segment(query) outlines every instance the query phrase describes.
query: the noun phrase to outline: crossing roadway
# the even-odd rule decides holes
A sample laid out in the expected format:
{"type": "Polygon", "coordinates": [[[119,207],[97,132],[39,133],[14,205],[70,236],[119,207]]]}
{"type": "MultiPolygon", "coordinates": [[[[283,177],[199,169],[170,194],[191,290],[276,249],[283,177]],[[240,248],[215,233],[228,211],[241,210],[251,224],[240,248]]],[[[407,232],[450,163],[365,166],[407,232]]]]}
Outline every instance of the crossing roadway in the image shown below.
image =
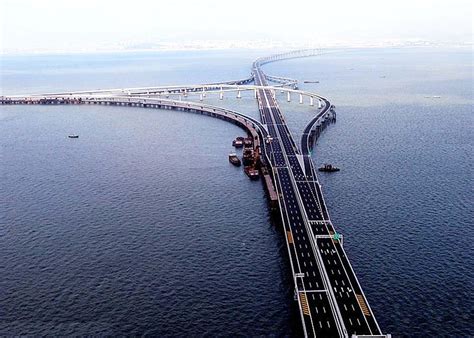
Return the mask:
{"type": "MultiPolygon", "coordinates": [[[[285,121],[274,95],[270,89],[259,89],[256,94],[262,122],[271,138],[267,147],[267,154],[271,162],[278,194],[282,219],[295,285],[295,290],[303,325],[305,336],[336,337],[346,337],[354,335],[383,336],[347,257],[340,240],[330,220],[307,145],[310,130],[305,130],[302,139],[302,153],[298,149],[285,121]]],[[[258,61],[253,64],[253,69],[256,85],[261,86],[268,85],[258,61]]],[[[330,107],[328,100],[323,100],[324,106],[319,114],[324,114],[330,107]]]]}

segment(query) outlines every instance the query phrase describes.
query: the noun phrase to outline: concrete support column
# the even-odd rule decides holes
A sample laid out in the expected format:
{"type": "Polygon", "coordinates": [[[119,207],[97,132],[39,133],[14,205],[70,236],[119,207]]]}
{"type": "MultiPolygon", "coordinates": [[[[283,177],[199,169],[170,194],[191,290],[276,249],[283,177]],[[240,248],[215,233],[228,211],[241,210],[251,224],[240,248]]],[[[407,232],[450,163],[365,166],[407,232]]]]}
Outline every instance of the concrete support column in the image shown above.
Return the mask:
{"type": "Polygon", "coordinates": [[[219,99],[222,100],[223,100],[224,93],[223,92],[221,88],[221,91],[219,95],[219,99]]]}
{"type": "Polygon", "coordinates": [[[287,95],[287,102],[291,102],[291,94],[288,90],[287,95]]]}
{"type": "Polygon", "coordinates": [[[303,102],[303,96],[301,93],[299,96],[299,103],[302,104],[303,102]]]}
{"type": "Polygon", "coordinates": [[[257,89],[254,89],[254,98],[257,99],[257,89]]]}
{"type": "Polygon", "coordinates": [[[322,109],[322,104],[321,100],[318,100],[318,109],[322,109]]]}
{"type": "Polygon", "coordinates": [[[241,97],[241,92],[239,88],[237,95],[237,98],[240,99],[241,97]]]}
{"type": "Polygon", "coordinates": [[[200,97],[200,101],[203,101],[203,95],[201,92],[200,97]]]}
{"type": "Polygon", "coordinates": [[[311,95],[310,98],[310,106],[314,106],[314,99],[311,95]]]}

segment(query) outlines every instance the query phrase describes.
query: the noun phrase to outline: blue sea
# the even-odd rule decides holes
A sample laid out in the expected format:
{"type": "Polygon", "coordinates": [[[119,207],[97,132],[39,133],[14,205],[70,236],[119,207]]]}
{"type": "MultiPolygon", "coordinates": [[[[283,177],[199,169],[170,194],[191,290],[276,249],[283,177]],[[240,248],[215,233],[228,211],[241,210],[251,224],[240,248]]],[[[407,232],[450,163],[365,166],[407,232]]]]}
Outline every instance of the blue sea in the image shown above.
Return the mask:
{"type": "MultiPolygon", "coordinates": [[[[181,112],[139,108],[84,106],[0,106],[0,336],[39,335],[262,336],[299,336],[301,331],[285,244],[278,222],[269,212],[262,183],[248,180],[242,170],[227,163],[232,139],[244,133],[236,126],[208,117],[181,112]],[[80,135],[79,139],[67,139],[72,132],[80,135]]],[[[330,125],[318,140],[313,155],[317,165],[330,161],[342,169],[339,173],[319,175],[332,220],[344,237],[345,248],[382,330],[396,337],[473,336],[473,313],[473,158],[473,60],[470,48],[416,48],[356,49],[333,50],[317,57],[289,60],[263,66],[268,74],[298,78],[301,89],[318,92],[337,106],[337,123],[330,125]]],[[[0,95],[211,82],[248,77],[252,60],[273,51],[239,50],[0,56],[0,95]]],[[[316,109],[277,92],[283,112],[297,141],[316,109]]],[[[222,101],[212,94],[205,98],[206,103],[223,105],[255,117],[259,114],[251,92],[239,100],[229,93],[222,101]]]]}

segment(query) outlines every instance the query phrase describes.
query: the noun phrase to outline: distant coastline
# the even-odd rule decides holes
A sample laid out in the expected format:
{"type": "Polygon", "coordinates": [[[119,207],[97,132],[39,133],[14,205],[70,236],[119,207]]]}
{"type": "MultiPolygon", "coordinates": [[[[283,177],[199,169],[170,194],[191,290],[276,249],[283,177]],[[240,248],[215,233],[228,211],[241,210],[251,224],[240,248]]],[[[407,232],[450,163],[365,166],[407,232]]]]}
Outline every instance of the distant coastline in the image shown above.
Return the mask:
{"type": "Polygon", "coordinates": [[[149,52],[197,51],[218,50],[230,50],[234,49],[249,50],[282,50],[319,48],[326,49],[336,48],[341,49],[364,48],[389,48],[422,47],[457,48],[472,48],[474,44],[470,41],[456,43],[448,42],[439,42],[416,39],[411,40],[391,40],[376,42],[353,42],[337,41],[330,43],[312,43],[271,41],[267,40],[259,41],[197,41],[176,43],[158,42],[149,42],[127,43],[119,45],[100,46],[78,49],[51,49],[37,50],[28,48],[11,50],[0,50],[0,56],[21,55],[43,55],[66,54],[95,54],[118,53],[149,52]]]}

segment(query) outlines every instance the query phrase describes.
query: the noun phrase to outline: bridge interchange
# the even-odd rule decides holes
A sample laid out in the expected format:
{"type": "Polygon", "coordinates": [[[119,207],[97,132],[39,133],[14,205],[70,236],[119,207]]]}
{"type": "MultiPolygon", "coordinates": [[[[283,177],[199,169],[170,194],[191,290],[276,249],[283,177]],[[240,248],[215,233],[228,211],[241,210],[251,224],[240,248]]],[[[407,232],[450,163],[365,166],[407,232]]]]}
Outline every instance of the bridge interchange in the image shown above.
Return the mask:
{"type": "Polygon", "coordinates": [[[311,156],[312,139],[311,135],[317,125],[327,117],[332,107],[327,99],[316,94],[297,90],[296,81],[291,79],[266,75],[261,68],[263,64],[289,58],[311,56],[316,54],[312,51],[298,54],[293,52],[259,59],[253,63],[251,78],[214,84],[101,90],[1,97],[0,104],[34,104],[44,102],[51,104],[78,102],[92,104],[123,105],[182,110],[201,113],[231,121],[243,127],[261,148],[262,160],[271,170],[278,198],[279,207],[294,283],[296,297],[305,336],[332,337],[386,337],[391,335],[383,335],[343,248],[342,237],[336,231],[330,219],[311,156]],[[189,92],[200,92],[202,101],[202,91],[238,91],[247,90],[253,90],[257,101],[260,114],[260,122],[243,114],[223,108],[194,102],[162,98],[161,95],[185,95],[189,92]],[[299,149],[288,128],[275,96],[275,90],[287,91],[289,101],[291,93],[300,94],[300,104],[303,96],[309,96],[311,106],[316,99],[319,104],[319,111],[306,127],[301,138],[299,149]],[[269,86],[268,81],[278,82],[281,86],[269,86]],[[252,81],[256,83],[252,86],[247,84],[252,81]]]}

